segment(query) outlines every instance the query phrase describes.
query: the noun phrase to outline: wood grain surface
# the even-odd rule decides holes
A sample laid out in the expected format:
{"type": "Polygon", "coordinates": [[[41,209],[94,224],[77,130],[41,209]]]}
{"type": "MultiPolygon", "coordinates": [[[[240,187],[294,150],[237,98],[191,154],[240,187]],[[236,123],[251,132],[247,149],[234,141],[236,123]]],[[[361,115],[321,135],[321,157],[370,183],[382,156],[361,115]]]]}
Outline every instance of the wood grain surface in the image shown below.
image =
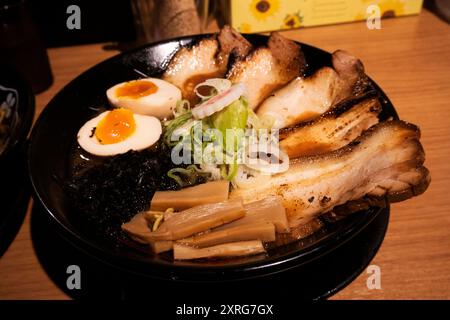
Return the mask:
{"type": "MultiPolygon", "coordinates": [[[[421,15],[383,20],[381,30],[368,30],[364,22],[302,29],[283,32],[285,36],[331,51],[345,49],[361,59],[364,63],[368,74],[381,86],[391,99],[401,118],[419,125],[422,130],[422,142],[427,154],[426,165],[431,171],[432,183],[424,195],[392,206],[390,223],[384,243],[372,263],[381,268],[381,289],[368,290],[366,282],[369,275],[365,272],[344,289],[332,297],[332,299],[450,299],[450,293],[450,120],[450,27],[425,9],[421,15]]],[[[69,299],[51,280],[40,265],[34,252],[30,234],[30,203],[29,211],[18,234],[6,253],[0,259],[0,299],[69,299]]],[[[55,79],[54,84],[45,92],[37,96],[37,117],[49,100],[67,83],[89,67],[117,53],[113,51],[105,51],[102,44],[50,49],[49,54],[55,79]]]]}

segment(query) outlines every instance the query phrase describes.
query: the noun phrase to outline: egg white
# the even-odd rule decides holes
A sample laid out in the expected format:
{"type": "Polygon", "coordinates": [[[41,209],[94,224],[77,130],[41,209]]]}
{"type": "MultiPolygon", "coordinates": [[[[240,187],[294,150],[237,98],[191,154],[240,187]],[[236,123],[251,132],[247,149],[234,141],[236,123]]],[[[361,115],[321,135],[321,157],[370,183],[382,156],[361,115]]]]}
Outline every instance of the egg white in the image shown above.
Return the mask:
{"type": "Polygon", "coordinates": [[[182,97],[180,89],[170,83],[160,79],[154,78],[137,79],[140,81],[148,81],[153,83],[159,88],[156,92],[146,96],[136,98],[128,97],[117,97],[116,90],[128,82],[119,83],[107,90],[106,94],[109,101],[112,106],[130,109],[135,113],[146,115],[154,116],[160,119],[166,119],[173,116],[172,110],[175,108],[177,102],[182,97]]]}
{"type": "Polygon", "coordinates": [[[136,128],[132,135],[120,142],[112,144],[101,144],[93,132],[99,123],[110,111],[105,111],[96,117],[86,122],[80,129],[77,135],[78,144],[86,151],[97,156],[111,156],[128,152],[130,150],[134,150],[138,151],[149,147],[158,141],[162,131],[161,122],[155,117],[136,114],[134,116],[136,128]]]}

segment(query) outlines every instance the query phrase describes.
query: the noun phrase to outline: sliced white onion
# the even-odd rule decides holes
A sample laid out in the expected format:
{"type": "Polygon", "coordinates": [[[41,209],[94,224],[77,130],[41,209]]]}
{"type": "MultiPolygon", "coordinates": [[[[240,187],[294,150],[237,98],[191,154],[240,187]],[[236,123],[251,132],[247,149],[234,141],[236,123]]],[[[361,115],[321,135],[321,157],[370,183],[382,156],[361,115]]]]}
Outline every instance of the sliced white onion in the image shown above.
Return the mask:
{"type": "Polygon", "coordinates": [[[192,109],[192,114],[195,119],[202,119],[211,115],[216,112],[221,110],[232,103],[240,98],[245,92],[245,86],[239,83],[222,92],[192,109]]]}
{"type": "Polygon", "coordinates": [[[195,94],[202,99],[208,99],[212,97],[214,95],[209,95],[207,96],[203,95],[198,92],[198,88],[203,87],[210,87],[214,88],[217,92],[214,94],[217,94],[227,90],[231,87],[231,83],[232,82],[227,79],[219,78],[213,78],[205,81],[197,85],[194,89],[195,94]]]}
{"type": "Polygon", "coordinates": [[[190,110],[190,104],[188,100],[180,100],[177,102],[177,106],[172,110],[173,115],[175,118],[185,113],[189,110],[190,110]]]}

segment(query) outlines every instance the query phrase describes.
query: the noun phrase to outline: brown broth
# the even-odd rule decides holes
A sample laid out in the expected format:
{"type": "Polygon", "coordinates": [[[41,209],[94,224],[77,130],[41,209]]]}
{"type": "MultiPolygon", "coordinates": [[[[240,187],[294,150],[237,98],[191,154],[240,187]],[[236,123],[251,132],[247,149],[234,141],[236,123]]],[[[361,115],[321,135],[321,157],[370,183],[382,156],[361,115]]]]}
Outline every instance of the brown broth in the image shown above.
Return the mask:
{"type": "Polygon", "coordinates": [[[192,76],[185,81],[183,87],[183,95],[185,99],[189,100],[189,102],[193,105],[199,102],[199,98],[195,95],[194,89],[197,85],[209,79],[213,78],[222,77],[223,75],[222,71],[219,71],[215,72],[203,74],[200,74],[192,76]]]}

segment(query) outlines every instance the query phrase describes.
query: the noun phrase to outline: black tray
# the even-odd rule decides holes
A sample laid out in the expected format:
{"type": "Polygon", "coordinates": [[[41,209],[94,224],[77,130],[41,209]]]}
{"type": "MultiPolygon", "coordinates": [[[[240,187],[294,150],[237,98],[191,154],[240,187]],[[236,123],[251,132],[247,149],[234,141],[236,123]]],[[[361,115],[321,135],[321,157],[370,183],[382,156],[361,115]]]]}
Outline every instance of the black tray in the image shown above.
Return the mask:
{"type": "Polygon", "coordinates": [[[384,238],[389,220],[389,209],[385,209],[356,236],[328,254],[305,265],[283,272],[257,279],[240,281],[208,283],[171,281],[159,280],[125,272],[106,264],[77,248],[56,232],[51,220],[41,205],[36,205],[32,212],[31,228],[34,247],[40,262],[50,277],[66,294],[75,299],[116,299],[145,300],[149,302],[153,298],[165,305],[194,302],[211,303],[224,303],[233,299],[241,303],[251,301],[274,303],[282,301],[309,300],[323,299],[332,295],[346,286],[358,276],[367,266],[376,254],[384,238]],[[68,276],[66,270],[69,265],[77,265],[81,272],[81,290],[68,290],[66,283],[68,276]]]}

